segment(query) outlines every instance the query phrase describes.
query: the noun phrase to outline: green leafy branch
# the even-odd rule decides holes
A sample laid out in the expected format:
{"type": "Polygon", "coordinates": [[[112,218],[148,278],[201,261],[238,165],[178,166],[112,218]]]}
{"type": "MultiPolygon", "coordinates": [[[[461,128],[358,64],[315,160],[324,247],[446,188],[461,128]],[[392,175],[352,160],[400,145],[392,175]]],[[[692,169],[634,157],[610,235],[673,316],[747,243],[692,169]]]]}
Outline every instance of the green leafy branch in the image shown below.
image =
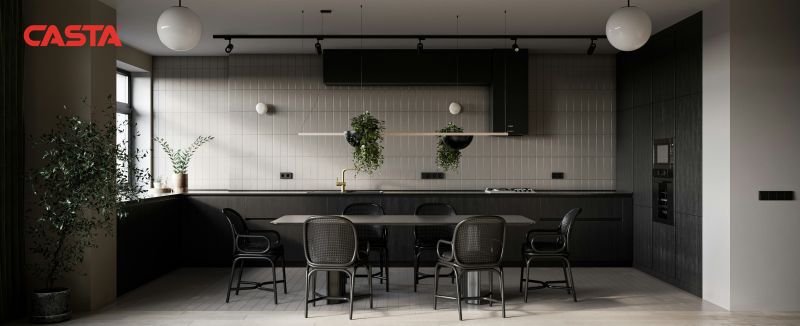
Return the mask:
{"type": "Polygon", "coordinates": [[[157,137],[153,140],[160,144],[172,163],[173,171],[176,174],[183,174],[187,173],[188,167],[191,159],[199,147],[215,138],[212,136],[198,136],[192,144],[186,148],[182,149],[173,149],[167,141],[163,138],[157,137]]]}
{"type": "MultiPolygon", "coordinates": [[[[438,136],[436,163],[442,170],[449,171],[458,169],[460,162],[461,154],[460,150],[454,149],[448,146],[444,142],[444,136],[438,136]]],[[[448,123],[446,127],[439,130],[438,132],[446,133],[455,132],[463,132],[464,129],[452,123],[448,123]]]]}
{"type": "Polygon", "coordinates": [[[351,123],[351,129],[361,136],[358,146],[354,146],[353,155],[354,166],[359,172],[364,172],[371,174],[381,166],[384,162],[383,149],[383,132],[385,129],[385,123],[371,115],[369,111],[365,112],[352,118],[351,123]]]}

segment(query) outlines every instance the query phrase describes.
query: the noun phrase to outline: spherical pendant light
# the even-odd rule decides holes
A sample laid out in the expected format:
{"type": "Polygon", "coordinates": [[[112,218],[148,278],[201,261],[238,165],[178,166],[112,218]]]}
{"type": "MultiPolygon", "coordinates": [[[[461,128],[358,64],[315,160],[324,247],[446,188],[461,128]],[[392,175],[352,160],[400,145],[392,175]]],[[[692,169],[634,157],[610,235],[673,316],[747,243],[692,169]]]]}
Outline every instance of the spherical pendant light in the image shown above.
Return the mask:
{"type": "Polygon", "coordinates": [[[202,35],[202,25],[199,16],[187,7],[180,6],[180,1],[178,6],[174,6],[164,11],[159,17],[157,23],[157,33],[162,43],[169,48],[175,51],[186,51],[195,47],[198,43],[202,35]]]}
{"type": "Polygon", "coordinates": [[[449,112],[453,115],[457,115],[461,113],[462,109],[462,107],[460,103],[454,101],[450,103],[448,108],[449,112]]]}
{"type": "Polygon", "coordinates": [[[651,21],[647,13],[638,7],[628,6],[616,10],[608,19],[606,27],[606,35],[612,46],[622,51],[632,51],[637,49],[644,45],[650,37],[652,29],[651,21]]]}

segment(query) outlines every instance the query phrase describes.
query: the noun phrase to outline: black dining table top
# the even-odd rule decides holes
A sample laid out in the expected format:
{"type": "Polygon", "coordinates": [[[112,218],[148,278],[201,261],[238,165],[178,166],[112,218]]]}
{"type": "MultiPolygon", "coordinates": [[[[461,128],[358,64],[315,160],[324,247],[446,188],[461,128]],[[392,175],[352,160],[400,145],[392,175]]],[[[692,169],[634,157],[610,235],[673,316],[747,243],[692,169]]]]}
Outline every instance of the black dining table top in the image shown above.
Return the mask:
{"type": "MultiPolygon", "coordinates": [[[[335,215],[345,217],[354,224],[403,225],[447,225],[456,224],[467,218],[476,215],[335,215]]],[[[309,218],[320,215],[285,215],[272,221],[271,224],[302,224],[309,218]]],[[[527,225],[536,223],[535,219],[519,215],[497,215],[505,220],[507,224],[527,225]]]]}

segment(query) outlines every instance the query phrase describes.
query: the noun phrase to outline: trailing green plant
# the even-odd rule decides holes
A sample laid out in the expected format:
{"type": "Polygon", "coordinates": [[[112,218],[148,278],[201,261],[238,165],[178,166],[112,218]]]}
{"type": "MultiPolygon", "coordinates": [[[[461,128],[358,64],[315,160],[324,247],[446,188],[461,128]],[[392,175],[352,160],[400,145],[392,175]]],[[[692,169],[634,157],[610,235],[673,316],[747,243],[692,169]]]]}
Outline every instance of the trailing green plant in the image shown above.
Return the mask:
{"type": "MultiPolygon", "coordinates": [[[[460,150],[454,149],[444,143],[444,136],[438,136],[436,162],[437,166],[446,171],[449,171],[458,169],[460,162],[461,154],[460,150]]],[[[459,133],[464,131],[464,129],[452,123],[448,123],[446,127],[439,130],[437,132],[448,133],[455,132],[459,133]]]]}
{"type": "Polygon", "coordinates": [[[365,112],[352,118],[351,123],[352,130],[359,136],[358,143],[354,146],[353,153],[353,159],[354,165],[358,172],[365,172],[371,174],[381,166],[384,160],[383,153],[383,132],[385,129],[384,121],[378,119],[371,115],[369,111],[365,112]]]}
{"type": "Polygon", "coordinates": [[[163,138],[156,137],[154,140],[161,145],[164,151],[168,156],[172,164],[174,174],[183,174],[187,173],[189,163],[196,150],[202,145],[214,139],[214,136],[198,136],[193,143],[186,148],[182,149],[173,149],[167,141],[163,138]]]}
{"type": "Polygon", "coordinates": [[[127,141],[117,144],[116,135],[121,132],[126,121],[115,124],[115,101],[109,96],[106,110],[109,115],[105,123],[88,122],[77,116],[59,116],[53,129],[34,140],[34,147],[41,150],[39,167],[31,170],[29,176],[34,201],[41,210],[32,211],[35,217],[29,225],[31,233],[31,252],[39,257],[33,260],[32,268],[34,275],[44,281],[46,288],[53,288],[54,283],[82,262],[86,248],[96,247],[95,239],[101,231],[110,236],[116,217],[125,217],[127,201],[138,200],[140,195],[146,191],[142,186],[151,179],[147,170],[138,168],[135,163],[145,158],[146,153],[138,150],[129,154],[127,141]]]}

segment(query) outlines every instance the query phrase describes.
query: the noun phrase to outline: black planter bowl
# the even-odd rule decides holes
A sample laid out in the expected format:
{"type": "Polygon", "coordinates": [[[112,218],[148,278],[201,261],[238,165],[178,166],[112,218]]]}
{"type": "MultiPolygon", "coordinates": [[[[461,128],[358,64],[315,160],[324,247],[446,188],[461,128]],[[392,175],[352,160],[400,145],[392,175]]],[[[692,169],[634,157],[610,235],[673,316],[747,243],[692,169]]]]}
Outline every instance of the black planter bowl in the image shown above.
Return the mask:
{"type": "Polygon", "coordinates": [[[30,321],[33,323],[58,323],[71,319],[71,313],[69,305],[71,291],[67,288],[53,288],[40,290],[33,292],[31,298],[31,312],[30,321]]]}
{"type": "Polygon", "coordinates": [[[443,136],[443,143],[450,148],[454,150],[461,150],[469,146],[473,140],[474,136],[443,136]]]}
{"type": "Polygon", "coordinates": [[[349,130],[350,131],[346,131],[345,136],[346,139],[349,144],[354,147],[359,146],[362,136],[361,134],[355,131],[349,130]]]}

